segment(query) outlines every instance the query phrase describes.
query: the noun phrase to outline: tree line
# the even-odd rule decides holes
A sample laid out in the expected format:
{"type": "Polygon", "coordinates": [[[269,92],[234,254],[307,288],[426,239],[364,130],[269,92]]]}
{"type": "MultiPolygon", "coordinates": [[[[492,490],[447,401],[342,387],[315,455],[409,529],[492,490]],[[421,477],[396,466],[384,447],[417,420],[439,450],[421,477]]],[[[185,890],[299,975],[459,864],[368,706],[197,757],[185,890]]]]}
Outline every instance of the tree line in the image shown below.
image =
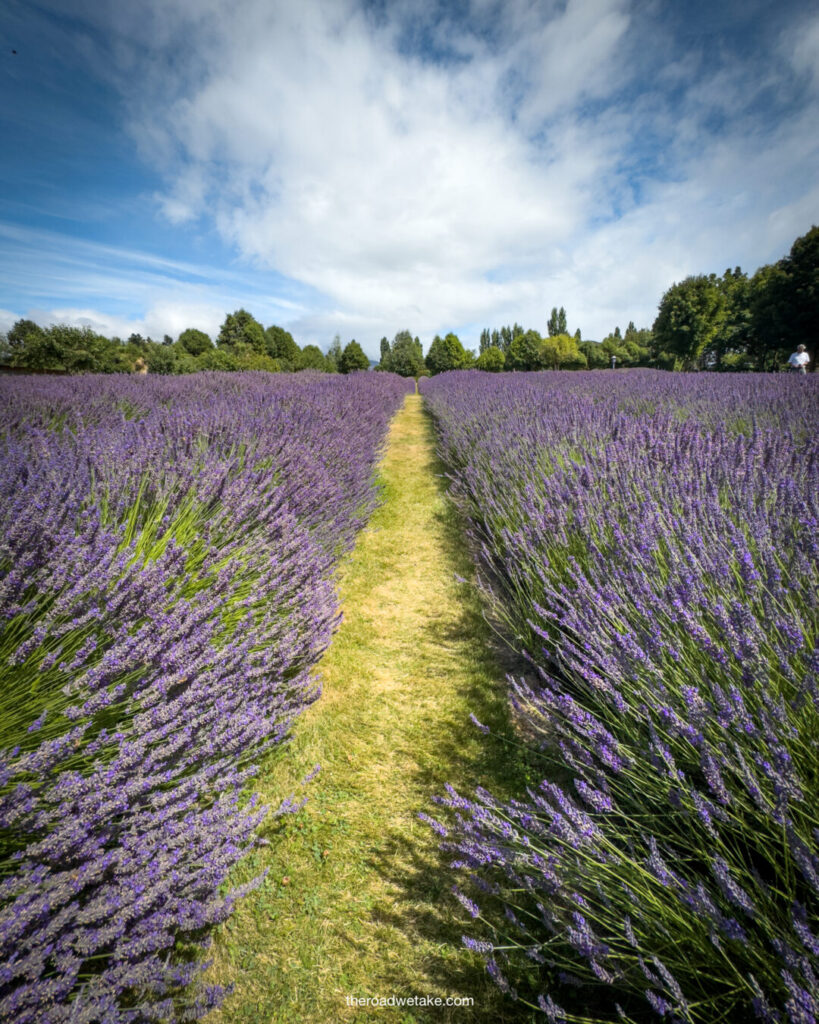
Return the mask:
{"type": "Polygon", "coordinates": [[[774,371],[784,368],[788,356],[802,343],[814,357],[819,311],[819,228],[815,226],[794,242],[788,255],[774,264],[763,266],[750,276],[737,267],[722,274],[692,275],[671,286],[662,297],[653,326],[638,329],[631,321],[623,334],[618,326],[601,341],[582,340],[580,329],[570,335],[565,308],[552,308],[545,336],[516,324],[480,332],[480,355],[459,350],[451,334],[440,345],[441,357],[426,364],[430,372],[440,372],[441,361],[489,370],[564,369],[647,366],[671,370],[774,371]]]}
{"type": "Polygon", "coordinates": [[[195,328],[185,329],[176,340],[166,334],[161,343],[134,333],[126,340],[105,337],[88,327],[76,327],[63,324],[42,327],[27,319],[18,320],[5,335],[0,335],[0,362],[21,370],[73,373],[92,372],[96,373],[145,372],[160,374],[184,374],[202,370],[292,372],[306,369],[342,373],[368,369],[371,362],[354,339],[342,348],[340,336],[336,335],[326,354],[313,343],[300,348],[290,332],[275,324],[266,328],[245,309],[227,315],[214,342],[208,334],[195,328]]]}
{"type": "MultiPolygon", "coordinates": [[[[478,352],[466,348],[455,333],[435,336],[425,357],[420,339],[407,330],[399,331],[391,341],[382,337],[378,369],[412,377],[474,367],[485,371],[557,369],[587,369],[646,366],[671,370],[770,371],[781,369],[798,344],[805,344],[813,357],[819,315],[819,227],[814,227],[794,242],[788,256],[749,275],[737,267],[722,274],[692,275],[673,285],[663,294],[653,326],[638,329],[632,321],[622,334],[618,326],[601,341],[582,340],[580,328],[570,333],[565,307],[553,307],[544,334],[516,323],[481,332],[478,352]]],[[[58,372],[117,372],[186,373],[201,370],[261,370],[291,372],[305,369],[345,373],[369,368],[369,360],[355,339],[343,347],[337,334],[326,353],[313,343],[300,348],[288,331],[274,324],[266,328],[243,308],[227,315],[214,342],[205,332],[189,327],[175,341],[167,334],[160,343],[133,333],[127,340],[105,338],[89,329],[59,325],[43,328],[29,320],[18,320],[5,336],[0,334],[0,362],[22,369],[58,372]]]]}

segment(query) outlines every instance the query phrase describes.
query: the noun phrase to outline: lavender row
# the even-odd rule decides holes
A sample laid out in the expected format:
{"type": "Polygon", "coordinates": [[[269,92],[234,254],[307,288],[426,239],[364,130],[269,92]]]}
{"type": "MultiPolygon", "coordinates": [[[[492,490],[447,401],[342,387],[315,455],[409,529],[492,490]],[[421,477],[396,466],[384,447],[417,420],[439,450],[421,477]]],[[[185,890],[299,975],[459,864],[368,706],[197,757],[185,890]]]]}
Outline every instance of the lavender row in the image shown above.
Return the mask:
{"type": "Polygon", "coordinates": [[[481,567],[484,591],[507,637],[530,667],[509,679],[511,701],[523,735],[539,754],[543,780],[512,801],[448,792],[446,821],[437,823],[460,876],[459,898],[484,925],[464,941],[483,952],[497,982],[556,1021],[588,1019],[582,1007],[596,1005],[596,1019],[711,1021],[719,1019],[809,1024],[819,1018],[819,647],[819,382],[758,376],[709,378],[636,371],[627,374],[521,375],[511,378],[455,372],[424,383],[455,500],[467,519],[481,567]]]}
{"type": "Polygon", "coordinates": [[[207,942],[208,928],[227,917],[242,891],[224,891],[229,871],[257,840],[257,829],[269,812],[244,795],[261,755],[285,740],[297,715],[319,695],[311,670],[339,620],[332,570],[375,503],[374,466],[390,418],[407,392],[407,383],[390,375],[272,377],[263,373],[170,379],[40,378],[0,381],[0,589],[3,710],[0,743],[0,1019],[20,1022],[194,1020],[219,1001],[221,992],[189,984],[202,969],[196,950],[207,942]]]}

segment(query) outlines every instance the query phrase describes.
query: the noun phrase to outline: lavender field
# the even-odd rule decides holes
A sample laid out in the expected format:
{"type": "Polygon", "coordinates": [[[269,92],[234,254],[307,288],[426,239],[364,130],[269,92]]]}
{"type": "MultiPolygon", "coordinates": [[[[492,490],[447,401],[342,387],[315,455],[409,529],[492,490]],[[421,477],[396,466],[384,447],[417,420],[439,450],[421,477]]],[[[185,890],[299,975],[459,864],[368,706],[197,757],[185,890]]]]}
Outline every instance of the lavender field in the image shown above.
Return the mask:
{"type": "Polygon", "coordinates": [[[412,384],[388,374],[274,376],[252,373],[181,378],[0,378],[0,571],[2,711],[0,726],[0,1019],[18,1022],[142,1021],[197,1018],[221,1000],[220,990],[194,985],[210,926],[225,919],[242,893],[225,886],[229,871],[256,842],[265,816],[292,811],[299,796],[283,793],[279,809],[262,808],[245,795],[261,755],[285,741],[299,713],[319,695],[311,670],[339,620],[333,572],[375,504],[374,468],[389,421],[412,384]]]}
{"type": "Polygon", "coordinates": [[[513,801],[449,788],[432,822],[450,856],[456,893],[475,921],[464,944],[482,953],[497,984],[553,1021],[815,1022],[819,1009],[819,380],[756,375],[666,375],[651,370],[622,373],[445,374],[421,384],[434,418],[454,500],[468,524],[493,620],[520,662],[507,681],[520,737],[532,762],[531,786],[513,801]]]}

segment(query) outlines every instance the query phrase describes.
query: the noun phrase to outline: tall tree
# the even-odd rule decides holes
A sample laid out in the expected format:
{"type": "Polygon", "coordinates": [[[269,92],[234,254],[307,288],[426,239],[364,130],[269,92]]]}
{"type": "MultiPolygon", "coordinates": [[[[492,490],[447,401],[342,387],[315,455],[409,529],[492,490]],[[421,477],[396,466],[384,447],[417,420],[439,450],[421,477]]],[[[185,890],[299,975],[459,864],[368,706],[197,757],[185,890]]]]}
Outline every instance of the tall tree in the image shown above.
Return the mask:
{"type": "Polygon", "coordinates": [[[459,338],[453,333],[449,333],[443,338],[436,334],[425,360],[425,364],[432,375],[465,367],[468,361],[467,354],[459,338]]]}
{"type": "Polygon", "coordinates": [[[659,350],[673,357],[675,369],[702,369],[714,355],[714,345],[725,311],[725,298],[718,285],[715,275],[707,275],[691,276],[669,288],[662,298],[653,330],[659,350]]]}
{"type": "Polygon", "coordinates": [[[722,278],[718,280],[718,286],[723,296],[724,306],[711,347],[713,368],[717,370],[725,369],[733,370],[750,368],[751,360],[748,353],[751,342],[751,282],[739,266],[733,270],[727,269],[722,278]]]}
{"type": "Polygon", "coordinates": [[[276,325],[272,325],[264,330],[264,350],[266,354],[280,361],[284,370],[296,370],[300,364],[301,350],[293,338],[292,334],[281,327],[276,325]]]}
{"type": "Polygon", "coordinates": [[[789,346],[803,343],[812,350],[814,357],[812,365],[816,369],[816,348],[819,329],[819,227],[814,226],[804,235],[796,239],[785,262],[785,271],[787,278],[791,310],[790,327],[788,334],[789,346]]]}
{"type": "Polygon", "coordinates": [[[398,331],[394,338],[391,347],[391,367],[392,371],[406,377],[416,377],[424,371],[424,365],[421,345],[419,339],[413,338],[409,330],[398,331]]]}
{"type": "Polygon", "coordinates": [[[536,330],[528,330],[513,340],[506,358],[506,367],[521,370],[536,370],[544,368],[546,356],[542,337],[536,330]]]}
{"type": "Polygon", "coordinates": [[[390,343],[387,337],[385,336],[381,338],[380,345],[380,358],[379,369],[380,369],[390,372],[392,371],[392,353],[390,343]]]}
{"type": "Polygon", "coordinates": [[[326,356],[328,368],[331,372],[340,372],[340,364],[342,353],[341,339],[339,334],[335,334],[326,356]]]}
{"type": "Polygon", "coordinates": [[[264,328],[250,313],[243,309],[239,309],[232,314],[228,314],[220,329],[216,344],[220,347],[231,349],[244,345],[259,353],[265,352],[266,346],[264,328]]]}
{"type": "Polygon", "coordinates": [[[346,374],[356,371],[367,370],[369,367],[369,359],[363,351],[360,345],[353,338],[345,347],[342,353],[340,364],[340,369],[341,373],[346,374]]]}

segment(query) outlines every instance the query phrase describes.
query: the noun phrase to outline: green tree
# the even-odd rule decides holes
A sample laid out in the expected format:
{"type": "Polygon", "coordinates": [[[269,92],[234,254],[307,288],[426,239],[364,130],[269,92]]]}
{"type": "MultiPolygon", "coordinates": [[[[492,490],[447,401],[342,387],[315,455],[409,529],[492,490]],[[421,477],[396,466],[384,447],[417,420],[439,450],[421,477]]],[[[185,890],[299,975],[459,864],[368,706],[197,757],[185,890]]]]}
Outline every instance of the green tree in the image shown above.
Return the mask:
{"type": "Polygon", "coordinates": [[[499,348],[495,346],[488,346],[481,352],[476,361],[476,368],[483,371],[492,372],[498,372],[504,370],[505,360],[505,356],[503,351],[499,348]]]}
{"type": "Polygon", "coordinates": [[[232,314],[228,314],[221,328],[216,344],[221,348],[236,349],[244,344],[259,354],[266,351],[266,344],[264,328],[250,313],[243,309],[239,309],[232,314]]]}
{"type": "Polygon", "coordinates": [[[751,341],[751,282],[739,266],[733,270],[727,269],[722,278],[718,280],[718,286],[724,298],[724,309],[717,328],[711,348],[711,364],[708,368],[736,370],[750,366],[748,352],[751,341]]]}
{"type": "Polygon", "coordinates": [[[559,310],[553,306],[547,326],[548,336],[553,337],[568,333],[567,324],[567,317],[565,308],[561,306],[559,310]]]}
{"type": "Polygon", "coordinates": [[[340,364],[340,372],[346,374],[356,371],[361,371],[369,369],[369,359],[363,351],[360,345],[353,338],[345,347],[342,353],[340,364]]]}
{"type": "Polygon", "coordinates": [[[797,344],[804,343],[814,356],[812,367],[816,371],[816,345],[819,328],[819,227],[814,226],[804,235],[795,240],[788,256],[784,262],[790,308],[789,329],[786,335],[789,348],[795,349],[797,344]]]}
{"type": "Polygon", "coordinates": [[[300,364],[301,350],[293,338],[291,333],[276,325],[270,325],[264,332],[265,343],[264,350],[270,357],[278,359],[285,370],[297,370],[300,364]]]}
{"type": "Polygon", "coordinates": [[[27,369],[46,370],[75,373],[89,372],[100,373],[122,372],[129,369],[129,361],[123,345],[97,333],[87,326],[80,327],[63,324],[53,325],[47,328],[31,327],[31,321],[18,321],[9,332],[9,351],[12,365],[27,369]]]}
{"type": "Polygon", "coordinates": [[[27,345],[34,344],[45,333],[43,328],[30,319],[20,319],[15,322],[6,335],[8,346],[12,353],[25,349],[27,345]]]}
{"type": "Polygon", "coordinates": [[[233,353],[236,363],[236,368],[241,371],[262,371],[272,373],[282,372],[281,362],[264,352],[258,352],[246,346],[241,346],[233,353]]]}
{"type": "Polygon", "coordinates": [[[408,329],[396,333],[391,346],[390,361],[392,371],[406,377],[417,377],[424,369],[424,364],[421,344],[418,338],[413,338],[408,329]]]}
{"type": "Polygon", "coordinates": [[[193,328],[188,328],[179,335],[177,343],[184,351],[195,357],[201,355],[213,346],[212,340],[208,334],[200,330],[193,328]]]}
{"type": "Polygon", "coordinates": [[[453,333],[449,333],[443,338],[436,334],[426,356],[425,363],[431,374],[434,375],[451,370],[465,368],[470,360],[459,338],[453,333]]]}
{"type": "Polygon", "coordinates": [[[715,274],[689,277],[671,286],[663,296],[653,330],[658,350],[673,357],[675,369],[701,369],[715,358],[715,344],[725,313],[726,306],[725,297],[719,287],[715,274]]]}
{"type": "Polygon", "coordinates": [[[774,264],[761,267],[750,282],[748,303],[750,316],[748,354],[758,370],[774,370],[782,367],[790,353],[801,343],[806,345],[810,354],[815,356],[817,329],[819,321],[819,228],[813,228],[795,241],[788,256],[774,264]]]}
{"type": "Polygon", "coordinates": [[[565,333],[561,333],[542,340],[541,345],[541,363],[551,369],[557,370],[562,369],[582,369],[587,367],[586,357],[580,351],[574,338],[565,333]]]}
{"type": "Polygon", "coordinates": [[[330,372],[340,372],[340,365],[342,353],[341,339],[339,334],[336,333],[326,355],[327,367],[330,372]]]}
{"type": "Polygon", "coordinates": [[[26,369],[46,371],[66,371],[66,354],[63,338],[51,329],[33,331],[27,328],[24,334],[15,331],[16,323],[8,334],[12,356],[11,362],[13,366],[26,369]]]}
{"type": "Polygon", "coordinates": [[[380,362],[377,369],[392,372],[392,353],[390,343],[386,336],[381,338],[380,345],[380,362]]]}
{"type": "Polygon", "coordinates": [[[543,369],[546,364],[546,354],[542,337],[536,330],[530,329],[512,340],[506,359],[506,366],[519,370],[534,370],[543,369]]]}
{"type": "Polygon", "coordinates": [[[585,356],[588,368],[593,369],[604,368],[610,365],[610,360],[601,343],[589,340],[578,342],[578,350],[585,356]]]}
{"type": "Polygon", "coordinates": [[[236,355],[228,349],[224,348],[211,348],[197,358],[198,367],[202,370],[217,371],[235,371],[239,369],[239,365],[236,355]]]}
{"type": "Polygon", "coordinates": [[[304,346],[300,354],[299,361],[299,369],[311,369],[326,372],[328,371],[328,364],[327,359],[318,346],[311,344],[304,346]]]}
{"type": "Polygon", "coordinates": [[[171,375],[177,372],[176,355],[172,348],[159,343],[150,342],[145,355],[149,373],[160,375],[171,375]]]}

